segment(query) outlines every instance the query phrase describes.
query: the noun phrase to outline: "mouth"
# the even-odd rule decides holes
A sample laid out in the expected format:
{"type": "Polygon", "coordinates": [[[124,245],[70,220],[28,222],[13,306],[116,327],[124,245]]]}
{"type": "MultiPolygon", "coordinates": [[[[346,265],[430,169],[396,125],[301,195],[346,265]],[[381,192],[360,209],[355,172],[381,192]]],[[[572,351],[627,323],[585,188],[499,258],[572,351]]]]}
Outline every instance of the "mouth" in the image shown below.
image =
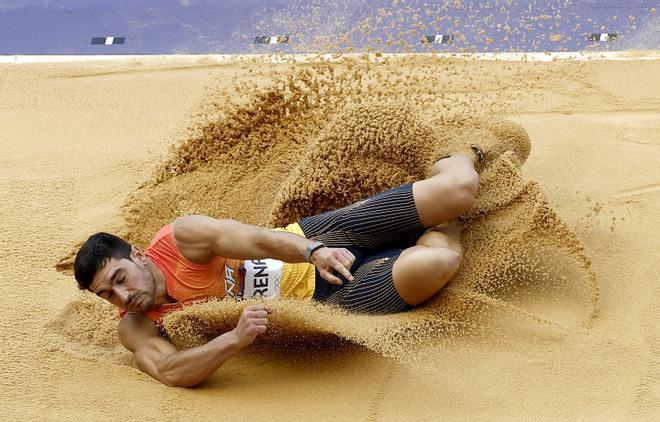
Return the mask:
{"type": "Polygon", "coordinates": [[[129,301],[128,306],[130,308],[132,308],[140,304],[143,298],[143,296],[142,294],[138,294],[138,295],[134,297],[129,301]]]}

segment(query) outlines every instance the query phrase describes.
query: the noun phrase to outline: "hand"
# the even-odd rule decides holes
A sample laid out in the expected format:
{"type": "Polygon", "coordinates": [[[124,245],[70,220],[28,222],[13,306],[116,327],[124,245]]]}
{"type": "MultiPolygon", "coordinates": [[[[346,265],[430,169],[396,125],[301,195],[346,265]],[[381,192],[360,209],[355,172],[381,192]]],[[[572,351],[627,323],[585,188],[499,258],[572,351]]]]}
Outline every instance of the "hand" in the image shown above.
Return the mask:
{"type": "Polygon", "coordinates": [[[267,328],[267,317],[272,311],[263,304],[254,304],[246,307],[243,311],[236,327],[231,332],[235,337],[240,348],[243,348],[251,344],[259,334],[266,332],[267,328]]]}
{"type": "Polygon", "coordinates": [[[355,261],[355,257],[351,252],[344,248],[337,248],[323,247],[313,252],[310,258],[310,262],[317,267],[321,276],[327,281],[332,284],[338,285],[342,285],[342,280],[331,273],[333,269],[345,277],[347,280],[352,281],[353,277],[349,270],[355,261]]]}

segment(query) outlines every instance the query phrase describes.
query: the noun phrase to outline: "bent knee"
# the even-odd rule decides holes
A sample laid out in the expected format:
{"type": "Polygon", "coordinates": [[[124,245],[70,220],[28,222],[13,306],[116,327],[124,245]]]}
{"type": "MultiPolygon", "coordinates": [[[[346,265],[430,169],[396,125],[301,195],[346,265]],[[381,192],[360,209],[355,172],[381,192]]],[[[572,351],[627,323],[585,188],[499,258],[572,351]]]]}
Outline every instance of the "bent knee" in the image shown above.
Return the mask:
{"type": "Polygon", "coordinates": [[[466,168],[456,172],[453,178],[455,185],[457,189],[466,191],[474,197],[476,197],[478,191],[480,179],[479,175],[473,167],[469,168],[466,168]]]}
{"type": "Polygon", "coordinates": [[[445,281],[452,277],[457,271],[461,262],[461,255],[453,250],[442,247],[433,251],[437,253],[436,264],[436,268],[434,274],[440,279],[445,281]]]}
{"type": "Polygon", "coordinates": [[[451,199],[457,210],[458,214],[465,212],[472,208],[475,204],[480,181],[478,173],[473,169],[465,169],[452,175],[449,183],[451,184],[451,199]]]}
{"type": "Polygon", "coordinates": [[[410,255],[403,259],[398,269],[395,262],[394,275],[394,282],[402,298],[409,304],[415,306],[424,302],[439,292],[457,272],[461,262],[460,254],[450,249],[439,247],[415,246],[410,255]]]}

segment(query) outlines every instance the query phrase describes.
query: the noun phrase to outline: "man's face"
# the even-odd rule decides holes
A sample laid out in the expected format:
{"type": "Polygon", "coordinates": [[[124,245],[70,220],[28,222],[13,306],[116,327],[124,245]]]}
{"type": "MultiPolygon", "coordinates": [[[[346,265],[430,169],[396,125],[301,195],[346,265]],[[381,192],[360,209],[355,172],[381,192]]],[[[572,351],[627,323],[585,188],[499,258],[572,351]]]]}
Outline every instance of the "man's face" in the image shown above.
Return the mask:
{"type": "Polygon", "coordinates": [[[146,256],[134,248],[130,259],[120,259],[112,258],[107,261],[106,265],[97,272],[90,286],[91,291],[114,305],[132,312],[145,313],[151,309],[155,300],[156,283],[153,275],[147,266],[146,256]]]}

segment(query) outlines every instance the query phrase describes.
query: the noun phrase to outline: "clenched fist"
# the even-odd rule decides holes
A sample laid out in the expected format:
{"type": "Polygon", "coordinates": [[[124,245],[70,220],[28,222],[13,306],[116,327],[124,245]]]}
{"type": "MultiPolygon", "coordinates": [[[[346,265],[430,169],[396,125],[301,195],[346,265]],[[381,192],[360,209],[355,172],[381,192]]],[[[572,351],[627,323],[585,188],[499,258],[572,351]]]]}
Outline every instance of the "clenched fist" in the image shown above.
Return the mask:
{"type": "Polygon", "coordinates": [[[266,332],[268,322],[267,318],[271,311],[268,307],[262,304],[254,304],[246,307],[243,311],[236,327],[230,332],[236,337],[238,346],[243,348],[251,344],[259,334],[266,332]]]}
{"type": "Polygon", "coordinates": [[[337,248],[323,247],[313,252],[310,258],[310,263],[316,266],[321,276],[331,284],[342,285],[342,280],[331,273],[333,269],[350,281],[354,279],[350,272],[351,267],[355,261],[355,257],[351,252],[344,248],[337,248]]]}

